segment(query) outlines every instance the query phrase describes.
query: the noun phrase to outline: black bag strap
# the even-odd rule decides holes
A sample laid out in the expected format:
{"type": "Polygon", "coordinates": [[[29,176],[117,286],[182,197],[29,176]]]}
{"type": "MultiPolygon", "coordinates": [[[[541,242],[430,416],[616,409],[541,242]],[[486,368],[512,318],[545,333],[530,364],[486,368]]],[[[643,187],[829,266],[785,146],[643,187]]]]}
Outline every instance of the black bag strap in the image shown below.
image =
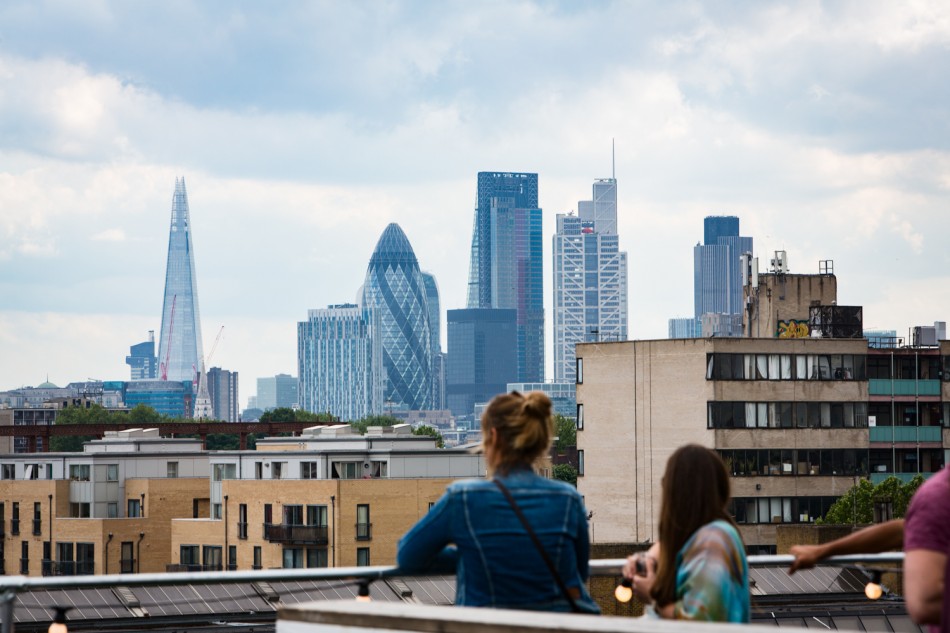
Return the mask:
{"type": "Polygon", "coordinates": [[[563,595],[570,605],[572,612],[578,613],[582,612],[560,576],[553,562],[548,554],[544,549],[539,539],[531,527],[522,511],[516,502],[509,490],[496,478],[491,479],[504,495],[524,527],[555,580],[563,595]]]}

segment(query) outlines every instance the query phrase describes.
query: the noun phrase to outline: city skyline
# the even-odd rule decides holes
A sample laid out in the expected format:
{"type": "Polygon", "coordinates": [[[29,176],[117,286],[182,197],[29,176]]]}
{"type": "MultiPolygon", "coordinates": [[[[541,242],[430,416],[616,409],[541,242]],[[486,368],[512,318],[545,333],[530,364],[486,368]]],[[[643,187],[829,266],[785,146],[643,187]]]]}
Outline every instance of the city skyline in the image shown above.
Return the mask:
{"type": "MultiPolygon", "coordinates": [[[[485,169],[538,173],[542,186],[546,330],[551,333],[551,254],[546,242],[555,232],[555,215],[572,211],[591,174],[609,174],[611,138],[617,140],[618,228],[629,258],[629,338],[665,338],[668,316],[692,313],[692,256],[699,222],[707,215],[737,215],[763,263],[777,250],[787,251],[792,273],[816,273],[819,260],[834,259],[842,304],[863,305],[866,328],[897,330],[948,318],[945,210],[950,202],[950,101],[935,71],[950,62],[950,8],[939,2],[900,7],[881,2],[852,6],[769,2],[738,7],[547,3],[423,6],[397,2],[381,15],[369,4],[285,5],[280,12],[248,5],[181,3],[174,6],[104,2],[89,10],[13,1],[0,8],[0,91],[4,93],[0,156],[0,357],[0,388],[128,376],[128,349],[159,329],[170,188],[177,175],[188,179],[204,329],[227,325],[214,362],[246,379],[296,371],[296,323],[312,308],[352,299],[375,241],[388,223],[397,221],[411,237],[416,254],[439,282],[441,312],[466,307],[474,211],[472,176],[485,169]],[[518,68],[501,76],[514,58],[518,68]]],[[[545,375],[552,376],[552,335],[547,334],[545,375]]]]}

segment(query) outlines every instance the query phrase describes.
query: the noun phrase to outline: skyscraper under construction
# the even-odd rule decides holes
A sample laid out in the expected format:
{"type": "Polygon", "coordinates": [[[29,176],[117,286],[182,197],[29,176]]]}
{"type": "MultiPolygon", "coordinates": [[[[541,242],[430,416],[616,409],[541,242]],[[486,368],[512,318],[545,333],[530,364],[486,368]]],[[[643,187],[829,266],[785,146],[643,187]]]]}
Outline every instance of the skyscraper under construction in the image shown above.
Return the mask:
{"type": "Polygon", "coordinates": [[[193,381],[197,384],[198,374],[201,370],[202,347],[196,278],[189,211],[184,178],[176,179],[172,205],[165,287],[159,349],[159,379],[171,381],[193,381]]]}

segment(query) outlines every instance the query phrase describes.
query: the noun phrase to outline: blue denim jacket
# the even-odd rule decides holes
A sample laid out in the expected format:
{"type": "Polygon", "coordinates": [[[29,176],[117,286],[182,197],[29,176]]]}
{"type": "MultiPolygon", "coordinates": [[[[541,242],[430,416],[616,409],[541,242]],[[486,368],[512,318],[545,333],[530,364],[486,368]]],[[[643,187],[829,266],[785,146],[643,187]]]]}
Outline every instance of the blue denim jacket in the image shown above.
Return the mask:
{"type": "MultiPolygon", "coordinates": [[[[505,497],[491,480],[462,480],[450,485],[445,494],[399,542],[397,560],[400,569],[408,573],[457,573],[456,605],[483,606],[533,610],[570,611],[570,607],[547,566],[505,497]]],[[[541,477],[528,469],[519,469],[499,478],[508,488],[558,570],[566,587],[579,589],[578,606],[586,612],[600,613],[585,586],[589,571],[589,541],[586,511],[579,493],[570,485],[541,477]]]]}

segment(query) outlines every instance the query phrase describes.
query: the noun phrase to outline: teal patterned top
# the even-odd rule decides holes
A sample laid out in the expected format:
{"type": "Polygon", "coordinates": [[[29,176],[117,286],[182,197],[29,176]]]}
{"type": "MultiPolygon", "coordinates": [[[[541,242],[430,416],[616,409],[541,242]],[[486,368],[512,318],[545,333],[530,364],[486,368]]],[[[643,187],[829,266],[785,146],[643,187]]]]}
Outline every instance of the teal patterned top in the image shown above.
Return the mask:
{"type": "Polygon", "coordinates": [[[747,561],[743,544],[734,526],[726,520],[717,520],[698,529],[678,552],[675,560],[676,568],[676,601],[674,605],[674,617],[678,619],[746,623],[750,621],[750,599],[747,561]]]}

